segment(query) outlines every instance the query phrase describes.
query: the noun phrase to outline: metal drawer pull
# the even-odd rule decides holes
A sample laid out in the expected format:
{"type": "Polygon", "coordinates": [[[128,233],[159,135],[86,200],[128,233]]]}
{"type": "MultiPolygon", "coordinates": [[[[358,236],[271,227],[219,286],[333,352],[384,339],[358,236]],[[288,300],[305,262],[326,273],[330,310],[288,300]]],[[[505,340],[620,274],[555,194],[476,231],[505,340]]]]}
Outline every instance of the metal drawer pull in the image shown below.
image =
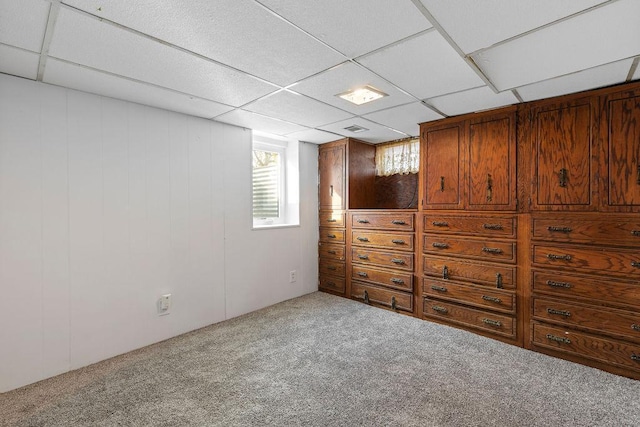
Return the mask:
{"type": "Polygon", "coordinates": [[[440,178],[440,191],[443,192],[445,191],[445,178],[446,177],[442,176],[440,178]]]}
{"type": "Polygon", "coordinates": [[[572,231],[573,230],[569,227],[568,227],[549,226],[547,228],[548,231],[553,232],[557,232],[568,233],[572,231]]]}
{"type": "Polygon", "coordinates": [[[562,260],[569,261],[572,259],[571,255],[566,254],[566,255],[547,254],[547,258],[551,260],[562,260]]]}
{"type": "Polygon", "coordinates": [[[493,181],[491,174],[487,174],[487,189],[486,200],[487,202],[491,202],[492,201],[492,197],[493,181]]]}
{"type": "Polygon", "coordinates": [[[357,257],[360,259],[366,260],[370,258],[366,255],[362,255],[358,254],[357,257]]]}
{"type": "Polygon", "coordinates": [[[496,276],[496,286],[498,289],[502,289],[503,287],[503,280],[502,275],[501,273],[497,273],[496,276]]]}
{"type": "Polygon", "coordinates": [[[334,266],[328,266],[327,268],[328,270],[335,271],[337,268],[334,266]]]}
{"type": "Polygon", "coordinates": [[[494,254],[501,254],[503,253],[502,249],[497,248],[493,248],[483,247],[482,250],[482,252],[494,254]]]}
{"type": "Polygon", "coordinates": [[[330,218],[326,220],[328,221],[326,222],[334,223],[338,221],[335,219],[330,218]]]}
{"type": "Polygon", "coordinates": [[[369,296],[367,290],[365,290],[364,293],[363,299],[365,303],[369,304],[370,303],[369,296]]]}
{"type": "Polygon", "coordinates": [[[570,317],[571,315],[570,311],[551,309],[553,308],[547,308],[547,312],[550,314],[559,315],[566,317],[570,317]]]}
{"type": "Polygon", "coordinates": [[[333,185],[330,185],[330,196],[333,197],[334,190],[333,185]]]}
{"type": "Polygon", "coordinates": [[[435,248],[439,248],[444,249],[449,248],[449,245],[445,243],[433,242],[432,245],[435,248]]]}
{"type": "Polygon", "coordinates": [[[548,280],[547,280],[546,284],[549,286],[559,288],[567,288],[567,289],[572,287],[572,285],[566,282],[559,282],[548,280]]]}
{"type": "Polygon", "coordinates": [[[442,274],[442,278],[445,279],[449,279],[449,273],[447,265],[443,266],[442,274]]]}
{"type": "Polygon", "coordinates": [[[547,339],[561,343],[567,344],[571,344],[571,340],[567,338],[563,337],[559,337],[551,334],[547,334],[546,337],[547,339]]]}
{"type": "Polygon", "coordinates": [[[392,243],[397,244],[405,244],[405,241],[400,239],[394,239],[393,238],[392,243]]]}
{"type": "Polygon", "coordinates": [[[482,321],[484,323],[493,326],[500,327],[502,326],[502,322],[496,320],[485,318],[483,318],[482,321]]]}
{"type": "Polygon", "coordinates": [[[432,224],[433,226],[438,227],[447,227],[450,225],[446,222],[440,221],[433,221],[432,224]]]}
{"type": "Polygon", "coordinates": [[[559,186],[562,187],[567,187],[568,179],[568,170],[565,168],[561,168],[559,171],[558,175],[559,181],[559,186]]]}
{"type": "Polygon", "coordinates": [[[633,236],[640,237],[640,230],[632,230],[631,233],[633,236]]]}
{"type": "Polygon", "coordinates": [[[328,250],[327,253],[330,254],[335,255],[336,253],[336,251],[334,250],[328,250]]]}
{"type": "Polygon", "coordinates": [[[636,268],[640,268],[640,262],[636,261],[632,261],[631,264],[631,266],[636,268]]]}
{"type": "Polygon", "coordinates": [[[363,277],[368,277],[368,274],[365,272],[358,272],[358,274],[357,272],[358,276],[363,277]]]}
{"type": "Polygon", "coordinates": [[[637,178],[636,182],[639,186],[640,184],[640,165],[638,165],[637,170],[637,178]]]}
{"type": "Polygon", "coordinates": [[[357,222],[363,224],[368,224],[369,222],[369,220],[365,219],[358,219],[357,222]]]}
{"type": "Polygon", "coordinates": [[[482,297],[483,300],[497,303],[501,303],[501,299],[500,298],[484,295],[482,297]]]}
{"type": "Polygon", "coordinates": [[[391,278],[390,281],[396,284],[403,284],[405,283],[404,280],[396,278],[391,278]]]}
{"type": "Polygon", "coordinates": [[[444,314],[448,313],[448,309],[444,307],[440,306],[432,306],[432,309],[437,312],[444,314]]]}
{"type": "Polygon", "coordinates": [[[325,283],[329,286],[335,286],[335,282],[331,281],[329,281],[325,283]]]}
{"type": "Polygon", "coordinates": [[[391,308],[394,310],[398,309],[397,308],[397,304],[395,296],[392,296],[391,301],[391,308]]]}
{"type": "Polygon", "coordinates": [[[406,222],[402,220],[392,220],[391,223],[395,225],[406,225],[406,222]]]}
{"type": "Polygon", "coordinates": [[[640,325],[636,324],[632,324],[631,327],[632,329],[636,331],[640,331],[640,325]]]}
{"type": "Polygon", "coordinates": [[[406,262],[402,259],[399,259],[393,258],[392,257],[391,262],[395,264],[404,265],[405,263],[406,262]]]}
{"type": "Polygon", "coordinates": [[[503,230],[503,226],[500,224],[483,224],[483,228],[485,229],[492,230],[503,230]]]}
{"type": "Polygon", "coordinates": [[[335,239],[336,237],[336,235],[334,234],[328,234],[327,237],[330,238],[335,239]]]}
{"type": "Polygon", "coordinates": [[[357,240],[363,242],[368,242],[369,240],[368,238],[364,237],[357,237],[357,240]]]}
{"type": "Polygon", "coordinates": [[[433,285],[432,284],[431,289],[440,292],[447,292],[447,288],[445,287],[433,285]]]}
{"type": "Polygon", "coordinates": [[[636,361],[640,361],[640,355],[638,355],[634,353],[632,353],[630,357],[632,360],[636,361]]]}

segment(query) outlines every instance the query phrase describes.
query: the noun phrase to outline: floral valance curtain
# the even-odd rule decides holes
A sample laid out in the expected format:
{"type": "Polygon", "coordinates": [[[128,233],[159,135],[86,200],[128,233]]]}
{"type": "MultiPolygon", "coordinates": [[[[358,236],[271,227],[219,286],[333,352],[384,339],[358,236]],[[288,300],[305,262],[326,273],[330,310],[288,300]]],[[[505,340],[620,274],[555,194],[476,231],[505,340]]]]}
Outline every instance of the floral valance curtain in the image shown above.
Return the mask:
{"type": "Polygon", "coordinates": [[[419,139],[405,140],[389,144],[380,145],[376,147],[376,175],[381,176],[387,176],[397,174],[401,174],[418,173],[420,156],[419,151],[419,139]]]}

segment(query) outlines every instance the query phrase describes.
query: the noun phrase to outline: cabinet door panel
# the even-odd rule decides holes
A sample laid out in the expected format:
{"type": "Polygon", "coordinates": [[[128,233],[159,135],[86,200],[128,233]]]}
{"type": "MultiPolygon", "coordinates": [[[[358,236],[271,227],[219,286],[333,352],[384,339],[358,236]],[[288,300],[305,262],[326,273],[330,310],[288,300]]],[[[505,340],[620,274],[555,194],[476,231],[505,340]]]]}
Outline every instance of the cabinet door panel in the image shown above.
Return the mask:
{"type": "Polygon", "coordinates": [[[608,104],[608,153],[609,157],[608,170],[608,204],[612,206],[640,206],[640,95],[623,99],[612,100],[608,104]]]}
{"type": "Polygon", "coordinates": [[[319,153],[319,205],[320,209],[345,209],[346,197],[345,191],[346,144],[338,145],[320,148],[319,153]]]}
{"type": "Polygon", "coordinates": [[[428,129],[424,134],[424,165],[426,172],[425,176],[424,203],[426,207],[435,208],[461,208],[461,176],[462,143],[463,133],[462,124],[440,129],[428,129]]]}

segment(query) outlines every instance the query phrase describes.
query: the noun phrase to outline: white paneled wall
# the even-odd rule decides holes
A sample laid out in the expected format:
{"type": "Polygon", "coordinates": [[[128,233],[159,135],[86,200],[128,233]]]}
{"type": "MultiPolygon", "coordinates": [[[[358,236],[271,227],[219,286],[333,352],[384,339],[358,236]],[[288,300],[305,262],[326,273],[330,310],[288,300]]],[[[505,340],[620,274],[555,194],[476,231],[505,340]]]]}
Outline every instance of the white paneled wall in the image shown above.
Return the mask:
{"type": "Polygon", "coordinates": [[[216,322],[317,290],[317,146],[300,144],[301,227],[252,231],[251,211],[250,132],[236,127],[0,74],[0,296],[0,393],[216,322]],[[157,316],[156,301],[163,293],[173,293],[171,315],[157,316]],[[289,270],[298,270],[298,282],[291,284],[288,280],[289,270]]]}

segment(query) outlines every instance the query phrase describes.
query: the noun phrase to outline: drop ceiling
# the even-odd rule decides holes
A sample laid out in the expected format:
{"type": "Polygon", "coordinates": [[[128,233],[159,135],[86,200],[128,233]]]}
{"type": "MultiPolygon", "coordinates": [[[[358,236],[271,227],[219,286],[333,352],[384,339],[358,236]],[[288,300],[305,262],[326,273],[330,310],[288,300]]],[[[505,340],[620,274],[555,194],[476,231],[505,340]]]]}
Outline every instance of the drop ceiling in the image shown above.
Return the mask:
{"type": "Polygon", "coordinates": [[[375,143],[417,136],[421,122],[640,79],[638,63],[640,58],[640,1],[636,0],[393,0],[331,0],[302,2],[298,0],[54,0],[0,0],[0,72],[38,81],[197,116],[313,143],[324,143],[348,136],[375,143]],[[357,107],[335,95],[366,85],[379,89],[389,96],[357,107]],[[356,133],[346,129],[355,126],[367,129],[356,133]]]}

